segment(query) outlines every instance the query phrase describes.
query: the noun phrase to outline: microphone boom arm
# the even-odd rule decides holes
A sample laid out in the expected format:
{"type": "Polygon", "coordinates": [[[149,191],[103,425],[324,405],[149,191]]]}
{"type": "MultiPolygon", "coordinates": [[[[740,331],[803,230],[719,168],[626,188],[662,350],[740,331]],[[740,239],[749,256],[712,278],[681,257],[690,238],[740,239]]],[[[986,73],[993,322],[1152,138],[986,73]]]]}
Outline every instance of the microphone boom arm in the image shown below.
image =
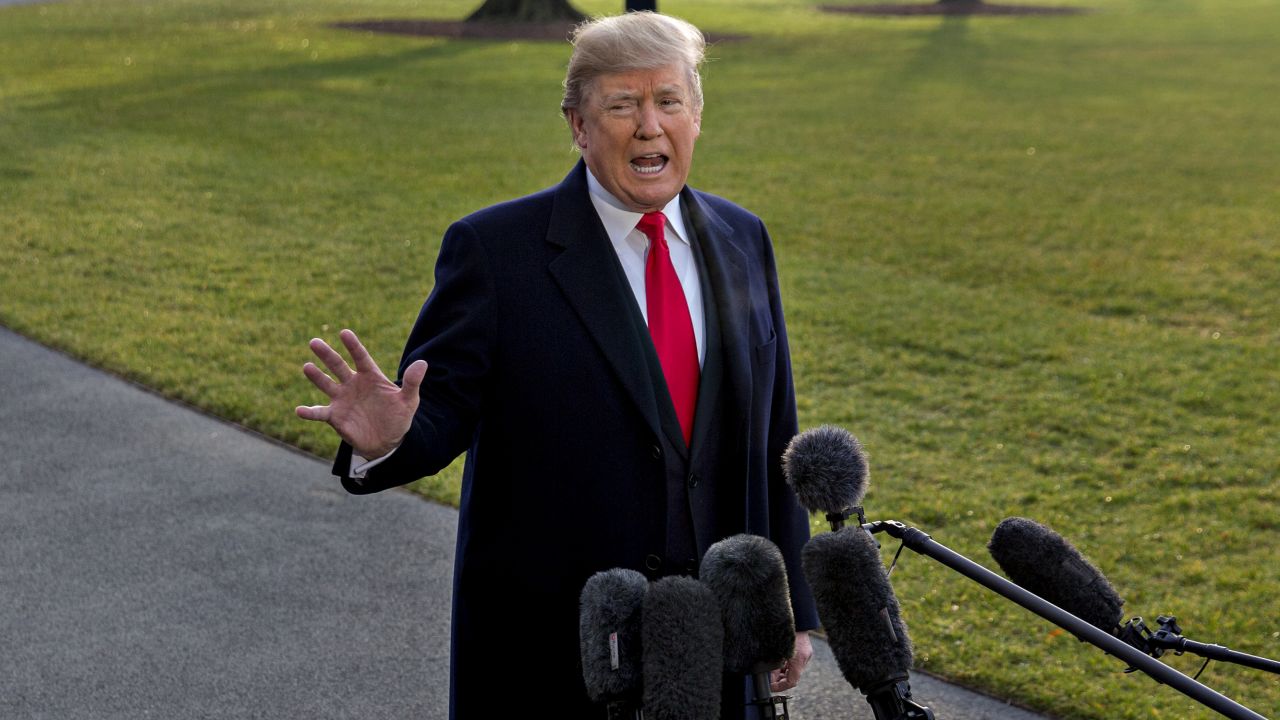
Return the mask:
{"type": "Polygon", "coordinates": [[[1268,720],[1263,716],[1151,657],[1114,636],[1083,620],[935,541],[925,532],[897,521],[876,521],[863,524],[863,529],[873,534],[882,532],[902,541],[903,545],[948,567],[1049,621],[1143,672],[1159,683],[1168,685],[1200,703],[1233,720],[1268,720]]]}
{"type": "Polygon", "coordinates": [[[1184,637],[1175,617],[1162,615],[1156,619],[1160,629],[1153,633],[1146,625],[1141,617],[1134,617],[1121,628],[1120,638],[1157,659],[1167,650],[1172,650],[1176,656],[1189,652],[1209,660],[1228,662],[1280,675],[1280,663],[1275,660],[1232,650],[1222,645],[1202,643],[1184,637]]]}
{"type": "Polygon", "coordinates": [[[1184,638],[1179,637],[1178,640],[1168,646],[1177,654],[1188,652],[1209,659],[1233,663],[1254,669],[1261,670],[1275,674],[1280,674],[1280,662],[1267,658],[1248,654],[1232,650],[1224,646],[1216,644],[1207,644],[1184,638]]]}

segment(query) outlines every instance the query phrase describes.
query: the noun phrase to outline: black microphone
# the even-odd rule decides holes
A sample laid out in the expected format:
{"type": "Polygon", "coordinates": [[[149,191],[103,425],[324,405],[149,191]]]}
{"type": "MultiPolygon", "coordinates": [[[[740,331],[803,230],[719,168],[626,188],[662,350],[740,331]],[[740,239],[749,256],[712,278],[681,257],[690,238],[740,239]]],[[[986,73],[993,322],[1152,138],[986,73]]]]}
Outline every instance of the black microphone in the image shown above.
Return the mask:
{"type": "Polygon", "coordinates": [[[808,541],[802,552],[803,569],[814,595],[815,603],[833,653],[846,680],[865,695],[877,720],[933,720],[932,710],[912,702],[908,675],[913,661],[911,642],[874,538],[861,527],[850,527],[815,536],[808,541]]]}
{"type": "Polygon", "coordinates": [[[584,585],[580,600],[580,653],[584,683],[591,701],[605,704],[609,720],[639,720],[644,717],[640,710],[642,687],[642,608],[648,589],[648,582],[644,575],[633,570],[616,568],[594,574],[584,585]]]}
{"type": "Polygon", "coordinates": [[[1115,635],[1123,617],[1121,608],[1124,602],[1102,573],[1062,536],[1037,522],[1024,518],[1012,517],[1004,520],[997,526],[988,545],[991,556],[1013,582],[1104,631],[1115,635]]]}
{"type": "Polygon", "coordinates": [[[771,671],[781,668],[795,652],[795,624],[784,560],[780,551],[771,541],[759,536],[739,534],[714,543],[706,552],[700,565],[700,579],[709,587],[719,603],[723,619],[725,644],[724,668],[727,672],[751,675],[755,695],[752,704],[760,708],[763,718],[787,718],[786,696],[772,696],[769,679],[771,671]]]}
{"type": "Polygon", "coordinates": [[[828,424],[801,432],[792,439],[783,455],[783,470],[801,505],[812,513],[824,512],[834,531],[840,529],[852,511],[862,514],[860,506],[868,484],[869,469],[863,448],[857,439],[845,429],[828,424]]]}
{"type": "Polygon", "coordinates": [[[644,717],[648,720],[718,720],[720,713],[723,631],[720,610],[710,589],[699,581],[686,577],[666,577],[654,582],[643,601],[643,683],[644,717]]]}
{"type": "Polygon", "coordinates": [[[1190,652],[1212,660],[1225,661],[1280,674],[1280,661],[1238,652],[1221,645],[1201,643],[1184,637],[1176,616],[1162,615],[1157,618],[1158,630],[1152,631],[1141,617],[1134,617],[1121,625],[1123,600],[1099,570],[1088,561],[1066,540],[1051,529],[1028,519],[1015,517],[1003,520],[994,532],[988,547],[992,556],[1011,579],[1018,585],[1154,658],[1161,658],[1167,649],[1178,655],[1190,652]]]}

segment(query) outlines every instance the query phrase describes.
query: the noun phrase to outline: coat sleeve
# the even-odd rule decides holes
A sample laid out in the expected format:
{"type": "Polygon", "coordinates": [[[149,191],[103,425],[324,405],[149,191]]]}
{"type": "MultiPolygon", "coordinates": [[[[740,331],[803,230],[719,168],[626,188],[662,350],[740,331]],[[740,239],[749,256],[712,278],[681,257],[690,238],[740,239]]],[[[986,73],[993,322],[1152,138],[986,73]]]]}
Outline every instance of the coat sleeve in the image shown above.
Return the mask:
{"type": "Polygon", "coordinates": [[[435,286],[422,308],[405,347],[397,376],[418,358],[428,362],[428,371],[420,390],[420,403],[407,436],[392,456],[374,468],[362,480],[349,477],[351,449],[344,442],[335,461],[334,473],[342,478],[343,487],[354,494],[366,494],[401,485],[439,472],[470,446],[485,402],[486,382],[492,364],[496,332],[493,276],[481,238],[465,220],[452,225],[444,236],[435,268],[435,286]]]}
{"type": "Polygon", "coordinates": [[[788,444],[798,431],[796,403],[788,341],[771,240],[762,222],[759,228],[763,239],[762,257],[774,330],[776,334],[773,391],[770,407],[769,432],[767,442],[768,464],[768,502],[771,540],[781,549],[787,568],[788,580],[797,630],[810,630],[820,627],[811,591],[802,573],[801,552],[810,535],[808,513],[800,506],[794,493],[786,481],[782,469],[782,456],[788,444]]]}

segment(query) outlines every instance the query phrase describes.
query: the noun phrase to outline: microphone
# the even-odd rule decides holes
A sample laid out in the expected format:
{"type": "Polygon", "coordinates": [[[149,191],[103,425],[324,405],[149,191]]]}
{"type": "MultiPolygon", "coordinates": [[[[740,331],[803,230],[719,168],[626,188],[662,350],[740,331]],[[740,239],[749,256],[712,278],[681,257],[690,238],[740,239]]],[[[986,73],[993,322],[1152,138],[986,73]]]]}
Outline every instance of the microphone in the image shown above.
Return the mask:
{"type": "Polygon", "coordinates": [[[783,455],[784,476],[793,489],[801,505],[812,513],[824,512],[834,531],[840,529],[851,514],[862,515],[860,506],[868,484],[869,469],[863,448],[857,439],[845,429],[836,426],[824,425],[801,432],[792,439],[783,455]]]}
{"type": "Polygon", "coordinates": [[[755,695],[752,704],[759,707],[764,718],[782,719],[787,717],[786,696],[772,696],[769,680],[771,671],[781,668],[795,652],[795,624],[784,560],[780,551],[771,541],[759,536],[739,534],[714,543],[706,552],[700,565],[700,579],[709,587],[719,604],[723,619],[724,637],[724,668],[727,672],[751,675],[755,695]]]}
{"type": "Polygon", "coordinates": [[[633,570],[616,568],[594,574],[584,585],[580,599],[580,654],[584,681],[589,697],[593,702],[606,704],[609,720],[639,720],[644,717],[640,709],[642,686],[642,608],[648,589],[648,582],[644,575],[633,570]]]}
{"type": "Polygon", "coordinates": [[[648,720],[718,720],[720,713],[723,631],[720,610],[712,593],[704,584],[691,578],[674,576],[660,579],[653,584],[644,599],[642,628],[644,717],[648,720]]]}
{"type": "Polygon", "coordinates": [[[1004,520],[997,526],[988,545],[991,556],[1014,583],[1054,604],[1096,627],[1114,635],[1121,622],[1123,600],[1099,570],[1062,536],[1037,522],[1024,518],[1012,517],[1004,520]]]}
{"type": "Polygon", "coordinates": [[[861,527],[849,527],[815,536],[808,541],[802,552],[803,570],[812,590],[820,619],[827,633],[829,645],[846,680],[865,695],[876,720],[934,720],[932,710],[912,702],[908,675],[913,661],[911,642],[874,538],[861,527]]]}

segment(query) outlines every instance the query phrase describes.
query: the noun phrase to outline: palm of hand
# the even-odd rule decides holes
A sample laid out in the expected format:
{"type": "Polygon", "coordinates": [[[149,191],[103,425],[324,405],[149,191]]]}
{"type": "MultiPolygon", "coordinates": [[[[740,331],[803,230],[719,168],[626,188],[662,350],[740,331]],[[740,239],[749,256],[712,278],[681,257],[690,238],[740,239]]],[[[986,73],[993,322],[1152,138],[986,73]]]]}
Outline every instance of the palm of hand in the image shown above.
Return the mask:
{"type": "Polygon", "coordinates": [[[349,381],[340,385],[337,393],[331,397],[329,423],[341,437],[361,455],[370,458],[379,457],[394,449],[394,445],[386,448],[386,440],[392,437],[396,445],[407,431],[418,404],[418,393],[409,394],[393,383],[380,371],[374,373],[357,371],[349,381]]]}

